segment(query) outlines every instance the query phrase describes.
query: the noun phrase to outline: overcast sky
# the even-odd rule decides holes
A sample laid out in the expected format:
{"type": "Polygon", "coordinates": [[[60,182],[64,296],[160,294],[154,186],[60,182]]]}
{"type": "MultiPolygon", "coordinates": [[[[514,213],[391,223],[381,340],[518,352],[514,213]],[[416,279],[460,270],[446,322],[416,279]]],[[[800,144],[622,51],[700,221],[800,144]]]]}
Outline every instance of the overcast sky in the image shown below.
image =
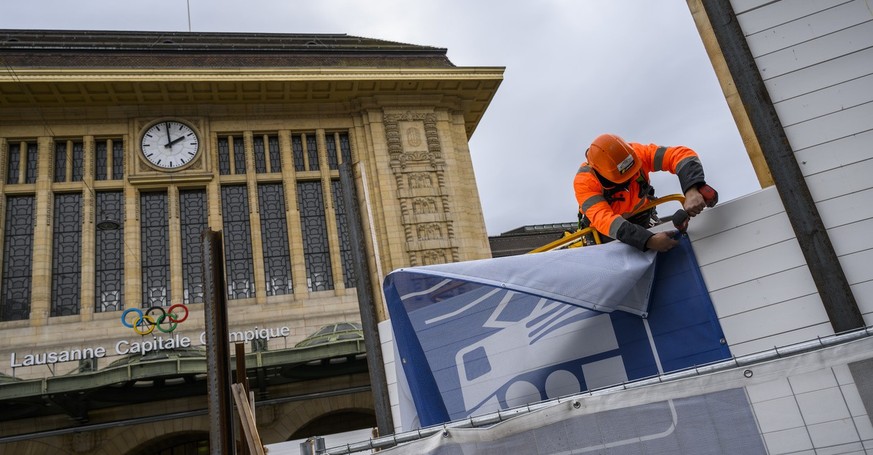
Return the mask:
{"type": "MultiPolygon", "coordinates": [[[[724,202],[760,189],[685,0],[373,0],[363,1],[337,0],[0,0],[0,28],[183,31],[190,29],[197,32],[337,33],[445,48],[455,66],[505,66],[505,79],[471,139],[470,146],[488,234],[493,236],[523,225],[575,221],[576,205],[571,182],[590,140],[604,132],[616,133],[629,141],[691,147],[700,154],[710,183],[724,202]]],[[[658,172],[652,179],[659,196],[680,191],[675,176],[658,172]]]]}

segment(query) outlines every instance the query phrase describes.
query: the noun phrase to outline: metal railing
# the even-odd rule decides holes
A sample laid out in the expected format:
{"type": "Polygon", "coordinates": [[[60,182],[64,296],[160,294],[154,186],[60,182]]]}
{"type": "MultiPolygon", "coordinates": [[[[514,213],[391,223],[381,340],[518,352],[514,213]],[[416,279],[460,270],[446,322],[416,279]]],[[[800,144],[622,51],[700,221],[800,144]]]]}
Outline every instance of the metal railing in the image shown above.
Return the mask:
{"type": "Polygon", "coordinates": [[[561,403],[571,403],[576,407],[577,401],[587,397],[602,395],[699,376],[711,374],[736,368],[747,368],[757,364],[861,340],[873,336],[873,325],[860,329],[788,345],[704,365],[698,366],[615,385],[590,390],[576,394],[521,406],[439,425],[330,448],[317,453],[321,455],[343,455],[366,451],[380,450],[425,438],[440,433],[448,435],[448,429],[461,428],[474,428],[490,426],[515,417],[554,406],[561,403]]]}
{"type": "MultiPolygon", "coordinates": [[[[596,245],[601,243],[600,233],[594,228],[589,226],[583,229],[579,229],[572,233],[565,233],[565,236],[557,240],[530,251],[528,254],[550,251],[563,248],[572,248],[584,246],[583,237],[590,234],[593,238],[596,245]]],[[[636,215],[644,212],[666,202],[676,201],[680,203],[684,203],[685,197],[679,194],[671,194],[654,200],[647,203],[637,210],[631,215],[636,215]]]]}

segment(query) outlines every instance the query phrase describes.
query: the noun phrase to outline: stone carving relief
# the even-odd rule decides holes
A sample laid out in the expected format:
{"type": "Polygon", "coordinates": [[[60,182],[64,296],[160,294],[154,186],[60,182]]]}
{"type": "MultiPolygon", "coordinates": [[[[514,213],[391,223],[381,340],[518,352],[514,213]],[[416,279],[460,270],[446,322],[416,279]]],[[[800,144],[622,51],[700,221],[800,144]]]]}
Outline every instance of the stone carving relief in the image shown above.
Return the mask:
{"type": "Polygon", "coordinates": [[[416,198],[413,202],[413,214],[418,215],[430,214],[437,213],[437,207],[436,202],[434,198],[416,198]]]}
{"type": "Polygon", "coordinates": [[[454,236],[451,215],[451,200],[447,195],[445,168],[435,113],[420,113],[408,111],[401,114],[384,114],[383,120],[389,155],[389,161],[400,196],[398,201],[400,208],[410,264],[417,265],[436,264],[459,260],[457,248],[453,246],[454,236]],[[439,242],[441,249],[418,250],[421,241],[439,242]],[[411,193],[407,190],[420,190],[411,193]]]}
{"type": "Polygon", "coordinates": [[[408,188],[412,189],[431,188],[433,187],[433,181],[430,174],[421,172],[422,173],[412,173],[408,174],[407,178],[408,184],[408,188]]]}
{"type": "Polygon", "coordinates": [[[407,126],[405,132],[406,130],[406,135],[407,143],[410,147],[415,148],[420,147],[423,142],[422,133],[420,129],[415,126],[407,126]]]}
{"type": "Polygon", "coordinates": [[[443,231],[439,224],[435,223],[428,223],[430,224],[419,225],[417,229],[417,236],[419,241],[437,240],[443,239],[443,231]]]}
{"type": "Polygon", "coordinates": [[[441,250],[429,250],[421,252],[421,257],[422,265],[427,265],[442,264],[447,262],[445,252],[441,250]]]}
{"type": "Polygon", "coordinates": [[[438,168],[444,165],[437,127],[436,113],[413,113],[408,111],[403,114],[390,114],[383,117],[390,160],[392,168],[406,168],[409,163],[418,162],[423,162],[434,168],[438,168]]]}

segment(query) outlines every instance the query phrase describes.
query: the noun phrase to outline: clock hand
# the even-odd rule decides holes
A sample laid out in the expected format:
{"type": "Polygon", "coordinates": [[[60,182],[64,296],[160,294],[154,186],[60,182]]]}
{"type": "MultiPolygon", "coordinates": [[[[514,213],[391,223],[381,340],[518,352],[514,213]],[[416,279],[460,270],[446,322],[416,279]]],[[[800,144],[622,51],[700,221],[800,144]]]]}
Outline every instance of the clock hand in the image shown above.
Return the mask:
{"type": "Polygon", "coordinates": [[[171,138],[170,135],[170,126],[169,122],[165,122],[166,133],[168,142],[167,147],[169,146],[171,138]]]}
{"type": "Polygon", "coordinates": [[[166,143],[165,148],[169,148],[176,143],[177,143],[185,138],[185,136],[181,136],[171,141],[167,144],[166,143]]]}

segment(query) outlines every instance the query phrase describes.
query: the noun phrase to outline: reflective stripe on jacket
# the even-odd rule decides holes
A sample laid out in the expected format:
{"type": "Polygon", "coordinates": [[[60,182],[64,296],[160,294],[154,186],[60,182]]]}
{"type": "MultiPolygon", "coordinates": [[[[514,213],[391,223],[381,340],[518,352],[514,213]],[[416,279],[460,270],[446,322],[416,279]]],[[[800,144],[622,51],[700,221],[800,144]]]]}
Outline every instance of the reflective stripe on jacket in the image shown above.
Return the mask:
{"type": "Polygon", "coordinates": [[[652,144],[646,145],[635,143],[630,143],[641,163],[640,175],[630,181],[625,189],[613,193],[608,201],[605,195],[615,187],[605,187],[592,168],[586,162],[581,165],[574,179],[574,188],[580,212],[589,220],[591,226],[601,233],[645,251],[645,244],[652,233],[640,226],[629,222],[625,219],[645,204],[650,171],[667,171],[678,175],[683,193],[695,185],[704,183],[703,168],[696,153],[689,148],[683,146],[667,147],[652,144]],[[644,191],[640,191],[641,181],[645,186],[644,191]]]}

